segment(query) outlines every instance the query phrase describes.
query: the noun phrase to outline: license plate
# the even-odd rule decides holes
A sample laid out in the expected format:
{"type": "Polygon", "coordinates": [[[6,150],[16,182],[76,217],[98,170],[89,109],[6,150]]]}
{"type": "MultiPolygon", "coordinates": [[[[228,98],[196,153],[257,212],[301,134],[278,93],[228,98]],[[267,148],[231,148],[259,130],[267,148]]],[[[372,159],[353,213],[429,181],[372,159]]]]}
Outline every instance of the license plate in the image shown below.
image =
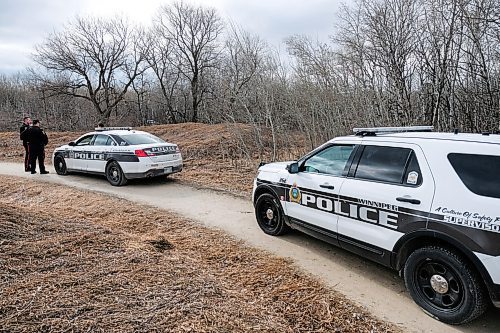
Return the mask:
{"type": "Polygon", "coordinates": [[[164,169],[164,173],[172,173],[172,167],[165,167],[164,169]]]}

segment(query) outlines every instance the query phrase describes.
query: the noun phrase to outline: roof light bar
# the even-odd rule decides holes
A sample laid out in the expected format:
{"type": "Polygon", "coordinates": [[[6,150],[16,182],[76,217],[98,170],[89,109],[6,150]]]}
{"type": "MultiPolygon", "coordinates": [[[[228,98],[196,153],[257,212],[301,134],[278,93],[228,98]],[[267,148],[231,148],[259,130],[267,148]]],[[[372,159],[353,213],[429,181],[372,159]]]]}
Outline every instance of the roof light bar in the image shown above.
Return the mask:
{"type": "Polygon", "coordinates": [[[354,128],[353,131],[356,135],[363,135],[381,133],[390,133],[413,132],[428,132],[433,130],[434,126],[409,126],[407,127],[383,127],[361,128],[354,128]]]}
{"type": "Polygon", "coordinates": [[[97,127],[96,126],[95,131],[100,131],[117,130],[129,130],[129,131],[133,129],[132,127],[97,127]]]}

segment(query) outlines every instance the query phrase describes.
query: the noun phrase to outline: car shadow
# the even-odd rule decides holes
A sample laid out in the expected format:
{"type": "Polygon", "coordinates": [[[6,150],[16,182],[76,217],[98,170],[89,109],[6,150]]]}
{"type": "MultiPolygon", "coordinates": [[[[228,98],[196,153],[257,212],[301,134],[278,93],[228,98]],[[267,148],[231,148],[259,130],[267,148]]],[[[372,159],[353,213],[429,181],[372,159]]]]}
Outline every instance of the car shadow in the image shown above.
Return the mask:
{"type": "MultiPolygon", "coordinates": [[[[328,260],[334,261],[344,267],[345,269],[375,281],[382,286],[413,301],[406,289],[403,278],[400,277],[396,271],[376,263],[338,247],[327,243],[303,233],[294,230],[289,233],[279,237],[283,240],[302,247],[328,260]]],[[[500,310],[492,306],[484,315],[470,323],[459,326],[451,326],[457,331],[471,333],[485,333],[500,332],[500,310]]],[[[429,316],[429,320],[436,320],[431,318],[429,316]]]]}
{"type": "MultiPolygon", "coordinates": [[[[175,183],[177,182],[175,178],[164,176],[157,177],[152,177],[133,179],[128,180],[126,185],[120,187],[134,186],[143,185],[158,185],[175,183]]],[[[105,184],[112,186],[107,180],[104,175],[94,174],[80,172],[71,172],[67,177],[75,177],[76,179],[83,180],[87,179],[88,180],[102,181],[104,185],[105,184]]]]}

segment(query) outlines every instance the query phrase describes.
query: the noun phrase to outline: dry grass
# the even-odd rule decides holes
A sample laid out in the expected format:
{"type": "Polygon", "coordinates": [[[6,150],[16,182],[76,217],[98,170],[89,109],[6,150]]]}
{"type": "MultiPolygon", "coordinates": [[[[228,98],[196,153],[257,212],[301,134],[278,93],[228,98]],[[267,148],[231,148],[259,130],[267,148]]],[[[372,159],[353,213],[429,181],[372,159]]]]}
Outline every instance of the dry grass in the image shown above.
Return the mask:
{"type": "Polygon", "coordinates": [[[10,177],[0,177],[0,332],[223,332],[398,332],[398,328],[378,320],[294,267],[287,261],[248,247],[221,232],[205,228],[158,209],[136,205],[113,197],[52,185],[38,184],[10,177]]]}

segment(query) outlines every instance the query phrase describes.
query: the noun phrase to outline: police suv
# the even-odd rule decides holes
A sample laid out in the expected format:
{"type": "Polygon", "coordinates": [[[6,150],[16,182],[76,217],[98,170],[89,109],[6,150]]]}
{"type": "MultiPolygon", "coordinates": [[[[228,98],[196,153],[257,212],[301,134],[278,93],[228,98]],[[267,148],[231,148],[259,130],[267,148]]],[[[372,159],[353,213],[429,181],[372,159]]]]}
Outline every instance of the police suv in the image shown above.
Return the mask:
{"type": "Polygon", "coordinates": [[[53,164],[58,175],[65,175],[71,172],[80,172],[105,175],[111,185],[118,186],[126,184],[128,179],[151,177],[167,175],[181,171],[183,166],[182,156],[177,145],[165,141],[147,132],[135,130],[129,127],[103,127],[82,136],[75,141],[63,146],[56,148],[53,154],[53,164]]]}
{"type": "Polygon", "coordinates": [[[481,315],[491,303],[500,308],[500,136],[487,134],[431,133],[432,127],[417,126],[398,128],[373,128],[355,129],[356,135],[336,138],[324,144],[295,162],[272,163],[261,166],[254,182],[253,197],[257,222],[265,233],[277,236],[292,228],[301,231],[397,270],[403,275],[407,289],[414,300],[428,315],[450,324],[463,324],[481,315]]]}

